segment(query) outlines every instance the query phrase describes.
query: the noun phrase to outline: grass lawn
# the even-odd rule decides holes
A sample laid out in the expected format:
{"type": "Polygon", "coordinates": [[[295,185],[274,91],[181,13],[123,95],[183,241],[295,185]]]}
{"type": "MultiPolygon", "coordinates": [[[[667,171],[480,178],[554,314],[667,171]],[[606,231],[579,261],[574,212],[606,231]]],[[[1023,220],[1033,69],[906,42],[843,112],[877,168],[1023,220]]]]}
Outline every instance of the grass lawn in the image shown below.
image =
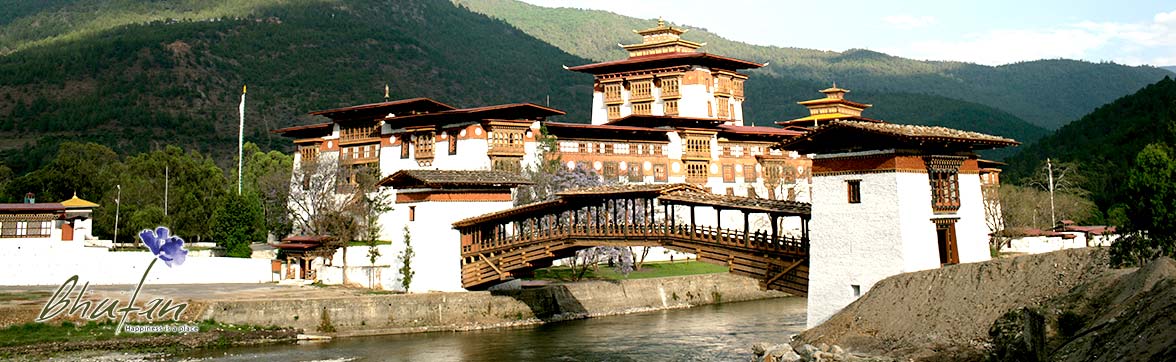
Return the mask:
{"type": "MultiPolygon", "coordinates": [[[[649,262],[644,264],[641,270],[635,271],[626,276],[617,272],[614,268],[601,264],[597,271],[589,270],[584,274],[584,279],[593,279],[616,280],[652,278],[729,272],[726,267],[697,261],[688,261],[686,262],[649,262]]],[[[535,270],[534,279],[541,280],[572,281],[572,270],[568,267],[559,266],[535,270]]]]}
{"type": "MultiPolygon", "coordinates": [[[[351,241],[348,245],[354,247],[359,246],[369,246],[369,244],[365,241],[351,241]]],[[[379,245],[391,245],[393,241],[387,240],[379,240],[374,244],[379,245]]]]}

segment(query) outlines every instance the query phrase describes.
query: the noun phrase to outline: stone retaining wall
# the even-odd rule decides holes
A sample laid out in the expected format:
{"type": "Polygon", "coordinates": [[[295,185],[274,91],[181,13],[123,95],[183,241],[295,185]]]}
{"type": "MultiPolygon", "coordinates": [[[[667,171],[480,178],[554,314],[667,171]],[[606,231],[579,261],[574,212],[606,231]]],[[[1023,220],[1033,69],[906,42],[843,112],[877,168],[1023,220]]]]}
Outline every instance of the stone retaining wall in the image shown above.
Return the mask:
{"type": "Polygon", "coordinates": [[[788,296],[781,292],[760,290],[756,280],[723,273],[677,277],[630,280],[612,282],[596,281],[554,285],[536,289],[495,292],[469,292],[379,295],[330,298],[251,300],[195,302],[187,315],[226,323],[303,328],[308,333],[319,333],[343,336],[408,333],[432,331],[458,331],[544,323],[544,322],[686,307],[716,303],[752,300],[788,296]]]}

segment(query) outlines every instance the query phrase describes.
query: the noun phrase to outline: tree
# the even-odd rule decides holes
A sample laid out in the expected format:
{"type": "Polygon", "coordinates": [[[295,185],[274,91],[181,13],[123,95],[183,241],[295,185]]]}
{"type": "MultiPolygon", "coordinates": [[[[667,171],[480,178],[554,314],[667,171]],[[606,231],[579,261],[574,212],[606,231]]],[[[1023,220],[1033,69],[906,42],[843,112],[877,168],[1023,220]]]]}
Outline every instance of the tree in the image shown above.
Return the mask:
{"type": "MultiPolygon", "coordinates": [[[[251,142],[246,142],[243,147],[243,152],[246,156],[243,166],[242,188],[244,193],[254,195],[259,199],[265,222],[265,229],[276,238],[280,239],[291,233],[292,227],[287,208],[293,162],[293,157],[278,151],[262,152],[257,145],[251,142]]],[[[236,180],[236,170],[231,168],[229,180],[236,180]]]]}
{"type": "Polygon", "coordinates": [[[234,257],[249,258],[252,253],[250,245],[253,241],[265,240],[264,219],[260,206],[256,199],[245,195],[239,195],[235,193],[230,193],[223,198],[223,200],[212,217],[212,237],[220,247],[225,249],[227,256],[234,257]]]}
{"type": "Polygon", "coordinates": [[[1114,243],[1111,250],[1112,262],[1121,265],[1141,265],[1145,262],[1160,256],[1176,256],[1176,186],[1173,182],[1176,178],[1176,150],[1165,143],[1150,144],[1137,154],[1133,167],[1128,176],[1127,189],[1134,198],[1126,204],[1126,216],[1129,222],[1122,227],[1124,236],[1114,243]]]}
{"type": "Polygon", "coordinates": [[[405,225],[403,231],[403,237],[405,245],[405,249],[401,253],[400,257],[401,265],[399,271],[402,277],[401,284],[405,292],[408,292],[413,278],[415,274],[411,266],[411,264],[415,254],[411,245],[411,234],[407,225],[405,225]]]}
{"type": "MultiPolygon", "coordinates": [[[[1049,193],[1034,187],[1023,187],[1004,183],[999,189],[1000,209],[1000,214],[1003,218],[1003,226],[1006,230],[1014,228],[1024,228],[1047,229],[1054,227],[1050,223],[1052,217],[1050,207],[1049,193]]],[[[1093,202],[1083,197],[1066,192],[1056,192],[1054,199],[1056,217],[1061,220],[1072,219],[1081,222],[1089,221],[1097,216],[1097,208],[1093,202]]]]}
{"type": "Polygon", "coordinates": [[[340,164],[337,159],[326,155],[321,155],[311,160],[304,160],[293,172],[293,181],[288,200],[288,211],[296,231],[306,235],[329,235],[334,237],[333,247],[341,247],[343,254],[343,284],[349,284],[347,254],[347,247],[354,241],[366,240],[371,241],[379,236],[378,216],[391,208],[391,196],[377,185],[379,178],[378,169],[361,166],[356,167],[340,164]]]}

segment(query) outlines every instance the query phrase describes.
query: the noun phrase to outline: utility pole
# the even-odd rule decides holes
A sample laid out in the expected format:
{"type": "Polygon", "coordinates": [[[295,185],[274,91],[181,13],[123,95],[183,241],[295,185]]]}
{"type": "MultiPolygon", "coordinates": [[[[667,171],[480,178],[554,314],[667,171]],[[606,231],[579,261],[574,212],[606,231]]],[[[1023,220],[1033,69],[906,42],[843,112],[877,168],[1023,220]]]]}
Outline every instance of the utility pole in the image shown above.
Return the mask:
{"type": "Polygon", "coordinates": [[[169,165],[165,165],[165,191],[164,210],[165,218],[168,214],[168,206],[169,172],[169,165]]]}
{"type": "Polygon", "coordinates": [[[1057,224],[1055,208],[1054,194],[1055,188],[1054,180],[1052,170],[1052,163],[1051,159],[1047,158],[1047,166],[1049,193],[1050,197],[1051,215],[1051,228],[1055,227],[1057,224]]]}
{"type": "Polygon", "coordinates": [[[117,194],[115,202],[116,202],[116,218],[113,243],[117,246],[118,240],[117,241],[119,221],[119,216],[121,196],[121,184],[116,185],[117,189],[117,194]]]}

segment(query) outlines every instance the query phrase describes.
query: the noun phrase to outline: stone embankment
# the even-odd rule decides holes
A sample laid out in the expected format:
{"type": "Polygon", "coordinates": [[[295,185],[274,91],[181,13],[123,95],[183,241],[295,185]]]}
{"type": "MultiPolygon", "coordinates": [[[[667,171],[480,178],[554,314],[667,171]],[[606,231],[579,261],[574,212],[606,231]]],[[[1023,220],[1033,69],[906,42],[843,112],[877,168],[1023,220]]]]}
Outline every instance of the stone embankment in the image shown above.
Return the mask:
{"type": "MultiPolygon", "coordinates": [[[[940,360],[963,361],[998,360],[1051,361],[1150,360],[1176,360],[1176,263],[1163,257],[1140,269],[1111,269],[1105,249],[1087,248],[959,265],[893,276],[878,283],[867,293],[822,324],[797,336],[790,342],[794,352],[802,357],[805,344],[837,344],[843,349],[862,354],[917,361],[940,360]]],[[[786,350],[777,355],[790,356],[786,350]]]]}
{"type": "Polygon", "coordinates": [[[442,331],[459,331],[536,324],[554,321],[667,309],[719,303],[783,297],[786,293],[760,290],[756,280],[723,273],[677,277],[612,281],[595,281],[552,285],[540,288],[489,292],[480,292],[374,295],[340,297],[194,301],[188,316],[198,320],[212,319],[222,323],[298,328],[313,333],[346,336],[442,331]]]}

